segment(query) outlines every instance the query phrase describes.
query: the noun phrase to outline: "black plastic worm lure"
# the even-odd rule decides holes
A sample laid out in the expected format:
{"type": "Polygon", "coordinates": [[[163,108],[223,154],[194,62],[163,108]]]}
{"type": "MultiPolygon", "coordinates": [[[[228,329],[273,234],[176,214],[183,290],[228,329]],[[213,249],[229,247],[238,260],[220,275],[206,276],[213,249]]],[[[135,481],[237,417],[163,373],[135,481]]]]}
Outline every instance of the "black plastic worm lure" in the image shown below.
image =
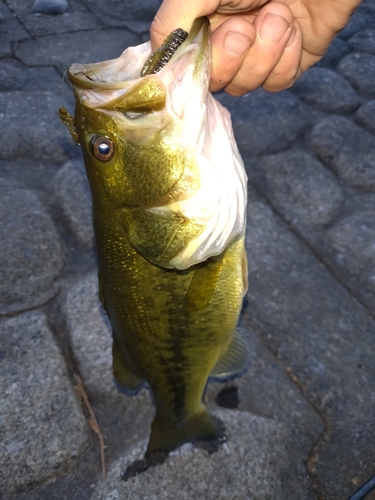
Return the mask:
{"type": "Polygon", "coordinates": [[[180,46],[186,39],[188,37],[188,33],[182,29],[178,28],[171,33],[166,39],[161,47],[151,54],[144,65],[141,71],[141,77],[145,76],[149,74],[154,74],[161,70],[169,61],[173,55],[180,46]]]}

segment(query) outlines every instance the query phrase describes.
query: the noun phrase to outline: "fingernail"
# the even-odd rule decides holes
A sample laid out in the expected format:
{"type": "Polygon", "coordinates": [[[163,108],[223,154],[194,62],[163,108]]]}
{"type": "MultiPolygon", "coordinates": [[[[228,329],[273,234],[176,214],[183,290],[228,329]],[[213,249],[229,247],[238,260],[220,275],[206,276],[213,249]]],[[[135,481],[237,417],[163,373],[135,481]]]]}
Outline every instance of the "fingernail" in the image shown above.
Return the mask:
{"type": "Polygon", "coordinates": [[[252,40],[248,37],[238,32],[228,31],[225,37],[224,42],[224,49],[228,54],[236,56],[240,56],[244,55],[252,43],[252,40]]]}
{"type": "Polygon", "coordinates": [[[289,29],[290,25],[287,20],[282,17],[282,16],[271,13],[267,13],[264,18],[260,30],[260,37],[266,42],[270,42],[272,43],[279,42],[286,32],[289,29]]]}
{"type": "Polygon", "coordinates": [[[296,27],[294,26],[291,34],[286,46],[288,47],[289,46],[292,44],[295,38],[297,31],[296,27]]]}

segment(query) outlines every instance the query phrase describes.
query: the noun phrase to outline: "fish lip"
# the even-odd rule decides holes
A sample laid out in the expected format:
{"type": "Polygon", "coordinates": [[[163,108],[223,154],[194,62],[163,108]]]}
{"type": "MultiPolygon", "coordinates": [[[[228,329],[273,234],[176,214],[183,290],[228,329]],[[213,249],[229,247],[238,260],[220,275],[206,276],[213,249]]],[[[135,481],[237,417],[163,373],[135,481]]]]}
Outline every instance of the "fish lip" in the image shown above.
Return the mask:
{"type": "MultiPolygon", "coordinates": [[[[133,80],[113,81],[108,82],[104,80],[101,81],[90,78],[90,71],[95,67],[106,64],[108,65],[120,59],[122,55],[119,58],[92,64],[84,64],[74,63],[67,68],[67,75],[70,82],[73,86],[81,89],[102,90],[126,89],[133,80]]],[[[199,49],[195,59],[194,68],[194,76],[198,76],[199,70],[204,60],[204,56],[206,52],[207,46],[210,42],[209,35],[209,21],[207,17],[201,17],[195,20],[189,33],[185,41],[181,44],[168,62],[160,71],[166,67],[171,66],[184,56],[186,49],[198,38],[201,32],[201,39],[199,45],[199,49]]],[[[149,75],[141,77],[139,74],[139,79],[148,77],[149,75]]]]}

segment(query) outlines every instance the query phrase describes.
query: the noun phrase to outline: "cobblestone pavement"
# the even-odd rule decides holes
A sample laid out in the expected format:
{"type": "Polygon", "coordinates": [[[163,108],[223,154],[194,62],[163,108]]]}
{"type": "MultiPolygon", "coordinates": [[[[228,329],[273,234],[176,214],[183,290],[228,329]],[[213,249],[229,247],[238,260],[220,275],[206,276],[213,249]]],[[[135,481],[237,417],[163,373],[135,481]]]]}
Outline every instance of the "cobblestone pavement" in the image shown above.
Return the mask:
{"type": "Polygon", "coordinates": [[[154,410],[146,390],[133,399],[118,393],[111,378],[111,340],[108,323],[99,304],[89,198],[80,151],[55,113],[62,104],[72,108],[72,95],[62,76],[71,62],[93,62],[116,57],[127,47],[148,39],[148,28],[159,0],[0,0],[0,466],[0,497],[5,500],[194,499],[346,500],[375,475],[375,1],[365,1],[332,45],[326,56],[288,91],[270,95],[260,89],[240,99],[221,94],[217,96],[231,111],[236,135],[249,175],[249,195],[247,244],[250,287],[239,325],[252,350],[249,373],[225,385],[210,383],[204,399],[225,423],[229,440],[214,454],[188,444],[170,456],[166,462],[126,481],[121,478],[127,464],[142,456],[154,410]],[[81,377],[105,440],[108,476],[102,480],[99,441],[89,425],[89,415],[76,394],[77,374],[81,377]]]}

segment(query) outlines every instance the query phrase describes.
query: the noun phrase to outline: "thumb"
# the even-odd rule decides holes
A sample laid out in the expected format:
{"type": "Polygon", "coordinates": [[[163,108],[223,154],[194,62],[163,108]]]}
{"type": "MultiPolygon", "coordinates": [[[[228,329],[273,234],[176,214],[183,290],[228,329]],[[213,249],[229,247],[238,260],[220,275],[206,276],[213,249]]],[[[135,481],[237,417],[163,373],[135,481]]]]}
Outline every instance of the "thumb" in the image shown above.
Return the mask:
{"type": "Polygon", "coordinates": [[[211,14],[217,10],[220,4],[220,0],[164,0],[159,9],[151,25],[150,32],[152,51],[155,51],[164,41],[171,32],[178,28],[184,29],[185,31],[189,32],[195,19],[199,17],[211,14]]]}

